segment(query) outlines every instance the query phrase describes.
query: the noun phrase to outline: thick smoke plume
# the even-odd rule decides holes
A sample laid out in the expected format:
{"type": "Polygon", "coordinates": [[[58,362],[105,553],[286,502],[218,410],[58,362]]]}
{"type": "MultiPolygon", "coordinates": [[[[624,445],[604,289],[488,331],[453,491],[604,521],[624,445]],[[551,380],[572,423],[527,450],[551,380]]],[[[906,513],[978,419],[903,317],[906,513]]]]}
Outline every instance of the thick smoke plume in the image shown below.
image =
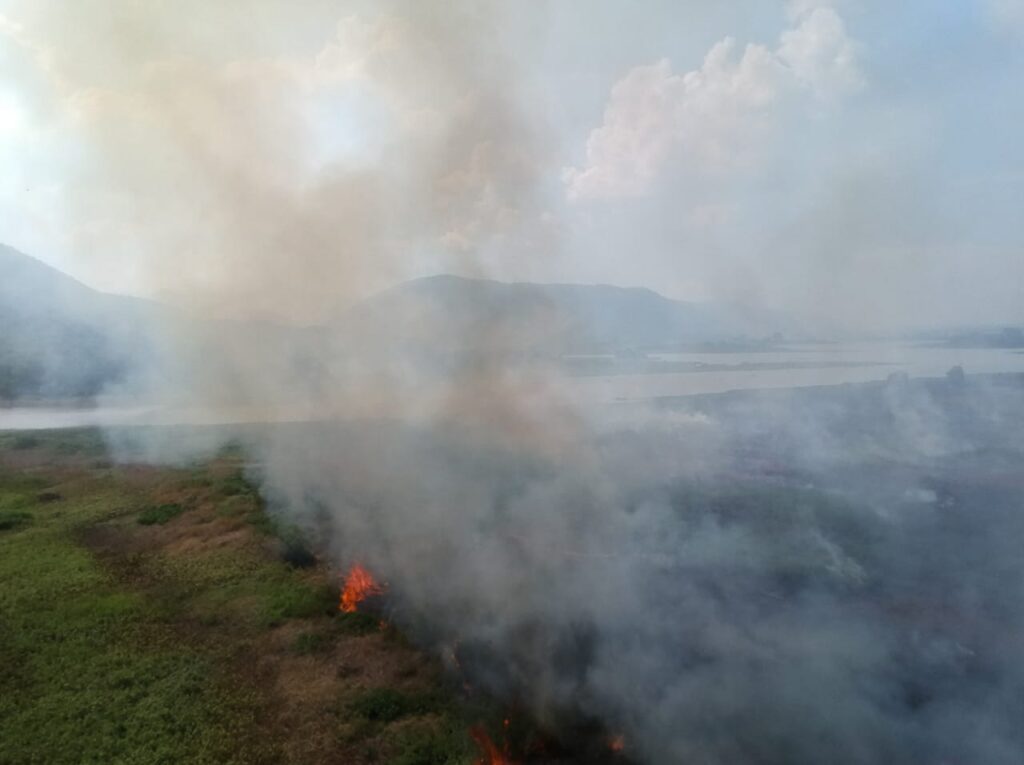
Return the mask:
{"type": "Polygon", "coordinates": [[[902,379],[851,388],[713,396],[659,407],[619,405],[578,413],[569,427],[547,428],[551,411],[520,432],[492,421],[415,423],[381,419],[243,428],[237,431],[253,456],[252,474],[272,511],[299,525],[343,566],[358,560],[389,582],[388,616],[441,657],[457,657],[464,680],[508,703],[527,707],[556,737],[589,720],[624,735],[628,753],[640,762],[774,763],[1017,762],[1024,747],[1017,721],[1023,711],[1020,645],[1024,567],[1020,559],[1024,398],[1018,378],[970,379],[955,373],[945,380],[913,382],[902,379]]]}

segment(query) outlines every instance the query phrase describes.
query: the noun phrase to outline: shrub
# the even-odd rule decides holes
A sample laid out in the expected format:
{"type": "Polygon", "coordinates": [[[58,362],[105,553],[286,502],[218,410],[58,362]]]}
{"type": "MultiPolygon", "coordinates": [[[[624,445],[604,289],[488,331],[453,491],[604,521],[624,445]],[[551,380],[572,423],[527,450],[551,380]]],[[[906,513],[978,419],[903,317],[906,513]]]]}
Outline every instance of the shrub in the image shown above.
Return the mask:
{"type": "Polygon", "coordinates": [[[184,507],[179,504],[164,504],[147,508],[140,512],[138,519],[138,523],[142,525],[152,525],[157,524],[162,525],[184,512],[184,507]]]}
{"type": "Polygon", "coordinates": [[[316,564],[316,558],[301,532],[296,527],[287,527],[281,530],[279,537],[281,544],[281,558],[288,564],[296,568],[310,568],[316,564]]]}
{"type": "Polygon", "coordinates": [[[375,688],[365,692],[351,704],[351,710],[356,714],[370,721],[383,722],[391,722],[410,715],[423,714],[433,709],[436,705],[433,697],[423,694],[413,695],[400,692],[391,688],[375,688]]]}
{"type": "Polygon", "coordinates": [[[29,524],[33,519],[32,514],[24,511],[0,511],[0,531],[4,531],[14,529],[29,524]]]}
{"type": "Polygon", "coordinates": [[[251,498],[240,496],[233,496],[219,502],[216,512],[217,517],[243,517],[253,512],[254,506],[251,498]]]}
{"type": "Polygon", "coordinates": [[[254,487],[247,481],[241,472],[235,472],[221,481],[219,485],[219,490],[222,495],[227,497],[239,495],[254,495],[257,493],[254,487]]]}
{"type": "Polygon", "coordinates": [[[472,761],[473,748],[464,730],[452,727],[441,730],[430,730],[410,732],[404,738],[399,755],[392,761],[392,765],[460,765],[472,761]]]}
{"type": "Polygon", "coordinates": [[[314,586],[288,579],[282,579],[277,581],[267,583],[262,592],[263,597],[262,622],[268,626],[272,626],[292,618],[305,618],[330,613],[335,606],[334,596],[330,588],[314,586]]]}
{"type": "Polygon", "coordinates": [[[336,628],[341,634],[352,635],[366,635],[380,630],[380,619],[372,614],[361,612],[342,612],[338,611],[334,623],[336,628]]]}
{"type": "Polygon", "coordinates": [[[329,633],[322,631],[316,632],[307,632],[302,634],[297,637],[292,646],[294,652],[301,655],[306,655],[327,652],[333,644],[332,636],[329,633]]]}

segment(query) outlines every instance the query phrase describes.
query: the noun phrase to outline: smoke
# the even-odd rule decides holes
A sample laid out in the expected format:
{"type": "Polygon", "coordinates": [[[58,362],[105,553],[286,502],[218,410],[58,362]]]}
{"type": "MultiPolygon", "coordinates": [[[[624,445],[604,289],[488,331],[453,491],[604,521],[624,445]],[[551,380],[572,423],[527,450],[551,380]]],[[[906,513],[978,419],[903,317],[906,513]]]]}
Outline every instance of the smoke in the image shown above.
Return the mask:
{"type": "MultiPolygon", "coordinates": [[[[345,312],[351,301],[405,277],[449,269],[476,276],[528,275],[543,259],[559,260],[564,225],[593,199],[643,195],[669,169],[683,175],[686,225],[726,227],[742,207],[718,199],[734,167],[752,168],[765,135],[802,128],[804,118],[868,82],[839,12],[821,3],[796,3],[776,47],[719,42],[694,71],[677,76],[668,62],[634,68],[619,80],[576,168],[552,180],[559,140],[517,58],[540,49],[502,44],[512,14],[498,4],[394,2],[335,18],[329,38],[312,56],[285,45],[239,54],[253,27],[222,52],[202,31],[215,12],[145,14],[129,2],[92,39],[105,53],[84,73],[71,66],[74,50],[39,48],[26,25],[24,54],[46,58],[53,98],[82,137],[86,160],[74,165],[65,213],[76,248],[109,268],[119,264],[188,312],[160,326],[169,348],[149,378],[160,396],[214,417],[272,424],[195,433],[181,428],[111,433],[125,458],[180,459],[214,450],[221,438],[242,438],[269,509],[299,526],[341,566],[358,560],[389,584],[388,616],[437,654],[457,650],[468,679],[478,688],[525,707],[556,734],[566,721],[592,720],[624,735],[630,755],[649,763],[1017,763],[1022,753],[1021,605],[1021,395],[1018,381],[891,382],[862,388],[702,398],[677,406],[588,406],[576,399],[547,352],[530,355],[515,338],[557,333],[549,314],[533,313],[513,327],[499,320],[451,321],[430,310],[345,312]],[[253,314],[311,327],[234,321],[253,314]],[[705,173],[715,194],[685,185],[705,173]]],[[[847,235],[874,245],[872,221],[893,221],[871,182],[854,180],[794,229],[797,259],[778,292],[805,290],[803,265],[847,235]]],[[[616,218],[617,241],[672,239],[670,227],[631,227],[616,218]]],[[[253,13],[264,24],[280,18],[259,5],[253,13]]],[[[855,268],[855,287],[875,284],[855,268]]],[[[543,27],[544,5],[529,17],[543,27]]]]}
{"type": "MultiPolygon", "coordinates": [[[[258,316],[294,322],[323,322],[355,300],[407,277],[444,270],[470,271],[499,263],[513,239],[518,258],[536,257],[557,234],[542,220],[537,195],[540,170],[547,162],[542,122],[520,109],[500,37],[501,14],[490,4],[446,4],[444,11],[418,3],[393,2],[358,11],[338,7],[317,51],[301,56],[274,38],[255,55],[237,56],[246,41],[231,33],[212,46],[204,25],[218,23],[214,9],[198,9],[192,23],[187,14],[118,4],[83,21],[103,54],[86,54],[63,37],[64,9],[23,11],[35,24],[7,24],[12,39],[22,43],[18,58],[32,61],[47,84],[33,86],[60,116],[50,127],[73,136],[75,153],[59,173],[67,249],[110,270],[129,270],[134,288],[204,314],[230,318],[258,316]],[[59,41],[52,47],[34,41],[35,30],[59,41]]],[[[258,20],[271,25],[280,9],[270,4],[252,9],[258,20]]]]}
{"type": "Polygon", "coordinates": [[[623,407],[590,411],[569,429],[533,426],[525,436],[497,422],[371,420],[284,425],[239,431],[254,459],[253,473],[272,511],[301,526],[342,564],[359,560],[391,585],[388,617],[441,656],[456,652],[467,682],[512,704],[524,705],[557,735],[582,718],[624,733],[630,754],[641,762],[782,763],[957,762],[1011,763],[1024,751],[1019,729],[1022,652],[1013,637],[1021,627],[1020,513],[1023,396],[1019,380],[965,381],[953,374],[947,381],[913,382],[896,377],[883,385],[710,397],[667,408],[623,407]]]}

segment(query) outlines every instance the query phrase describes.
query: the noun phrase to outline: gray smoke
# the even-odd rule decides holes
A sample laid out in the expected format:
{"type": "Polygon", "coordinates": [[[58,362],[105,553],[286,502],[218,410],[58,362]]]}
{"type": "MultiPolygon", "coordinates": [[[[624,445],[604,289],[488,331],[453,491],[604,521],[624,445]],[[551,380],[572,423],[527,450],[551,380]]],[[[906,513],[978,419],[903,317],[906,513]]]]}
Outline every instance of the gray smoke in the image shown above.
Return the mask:
{"type": "Polygon", "coordinates": [[[885,383],[839,388],[712,396],[658,407],[625,405],[590,409],[551,429],[536,424],[513,431],[490,422],[357,420],[240,429],[268,507],[324,545],[340,568],[359,560],[390,585],[387,615],[438,656],[457,655],[465,679],[476,688],[529,710],[556,735],[587,719],[624,734],[629,753],[641,762],[771,763],[1018,762],[1024,747],[1018,721],[1024,708],[1021,644],[1024,565],[1021,558],[1024,391],[1018,378],[965,379],[954,373],[948,379],[915,382],[896,377],[885,383]]]}

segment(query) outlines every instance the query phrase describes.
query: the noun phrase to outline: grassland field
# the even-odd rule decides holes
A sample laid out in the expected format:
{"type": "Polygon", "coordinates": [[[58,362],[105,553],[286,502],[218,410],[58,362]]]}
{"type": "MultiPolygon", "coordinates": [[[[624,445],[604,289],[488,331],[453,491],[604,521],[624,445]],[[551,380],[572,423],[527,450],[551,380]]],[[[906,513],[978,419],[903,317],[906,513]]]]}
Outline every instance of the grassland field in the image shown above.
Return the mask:
{"type": "Polygon", "coordinates": [[[470,710],[442,675],[439,665],[414,648],[398,631],[371,615],[338,613],[337,573],[296,542],[295,533],[267,515],[255,490],[243,478],[243,455],[229,450],[214,459],[177,468],[113,464],[97,430],[0,433],[0,765],[211,763],[390,763],[394,765],[450,765],[473,762],[476,753],[468,730],[482,712],[470,710]]]}

